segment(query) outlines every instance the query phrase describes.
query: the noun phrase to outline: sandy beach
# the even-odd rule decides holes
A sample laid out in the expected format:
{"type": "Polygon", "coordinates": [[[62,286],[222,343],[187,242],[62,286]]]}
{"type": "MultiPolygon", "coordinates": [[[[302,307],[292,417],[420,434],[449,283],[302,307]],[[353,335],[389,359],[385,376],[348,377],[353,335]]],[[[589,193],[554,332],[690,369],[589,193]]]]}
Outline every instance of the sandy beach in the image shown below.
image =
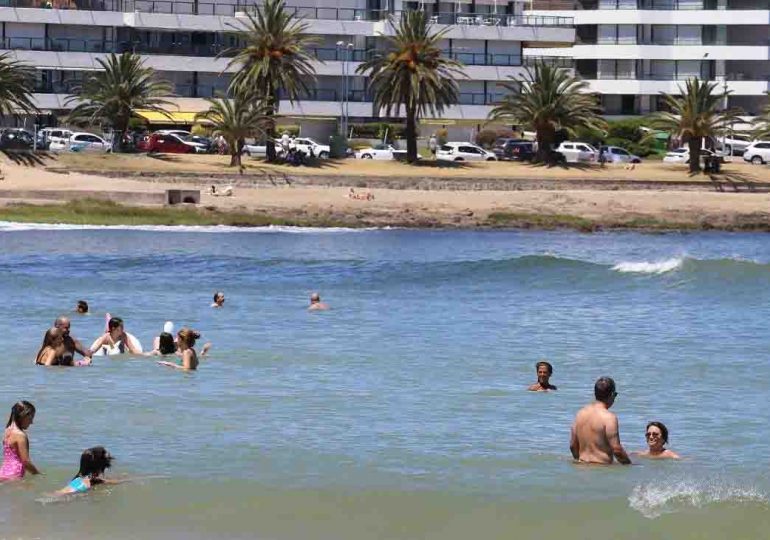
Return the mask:
{"type": "MultiPolygon", "coordinates": [[[[308,183],[264,181],[265,176],[252,171],[231,181],[220,179],[216,174],[236,174],[224,167],[225,156],[204,156],[203,171],[195,163],[197,176],[183,176],[192,171],[181,155],[159,161],[137,156],[64,156],[54,162],[46,161],[33,165],[8,162],[3,166],[4,180],[0,182],[1,202],[47,203],[83,198],[108,198],[125,205],[144,204],[142,195],[163,193],[167,189],[201,189],[201,207],[221,211],[257,212],[283,219],[300,219],[305,223],[334,221],[354,226],[434,226],[459,227],[502,226],[540,227],[573,226],[580,228],[685,228],[770,229],[770,193],[763,192],[770,179],[766,168],[737,163],[727,165],[729,178],[740,178],[736,185],[728,182],[727,191],[716,191],[713,178],[703,175],[690,178],[681,166],[676,168],[653,162],[628,171],[619,167],[602,169],[549,169],[509,163],[476,164],[457,169],[410,167],[404,164],[379,162],[329,163],[317,168],[290,168],[295,179],[304,174],[330,175],[338,185],[315,185],[308,183]],[[390,179],[400,174],[406,185],[428,176],[450,179],[497,178],[541,178],[555,184],[544,189],[379,189],[359,180],[377,171],[390,179]],[[626,180],[648,181],[644,190],[615,185],[607,189],[570,189],[569,182],[592,177],[608,182],[626,180]],[[213,182],[234,184],[233,197],[214,197],[205,192],[213,182]],[[349,198],[351,186],[358,194],[372,194],[373,201],[349,198]],[[688,185],[678,186],[676,182],[703,183],[702,189],[688,185]],[[98,174],[77,171],[95,169],[98,174]],[[660,177],[659,184],[648,184],[660,177]],[[148,177],[136,175],[143,170],[148,177]]],[[[272,178],[283,170],[274,166],[272,178]]]]}

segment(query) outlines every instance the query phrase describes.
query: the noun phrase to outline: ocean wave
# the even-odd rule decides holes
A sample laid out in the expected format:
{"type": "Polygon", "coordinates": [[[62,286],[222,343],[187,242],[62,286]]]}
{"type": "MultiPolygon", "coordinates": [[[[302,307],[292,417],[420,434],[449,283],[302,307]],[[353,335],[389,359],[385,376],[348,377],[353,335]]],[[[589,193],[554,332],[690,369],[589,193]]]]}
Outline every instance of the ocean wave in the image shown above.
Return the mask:
{"type": "Polygon", "coordinates": [[[723,503],[768,505],[770,501],[767,494],[754,486],[738,485],[720,480],[704,481],[683,480],[666,482],[652,482],[635,486],[628,498],[630,507],[650,519],[654,519],[662,515],[676,512],[690,508],[701,508],[708,505],[723,503]]]}
{"type": "Polygon", "coordinates": [[[672,258],[653,262],[621,262],[613,266],[611,270],[622,273],[660,274],[680,269],[685,262],[685,258],[672,258]]]}
{"type": "Polygon", "coordinates": [[[111,230],[121,230],[155,232],[167,232],[222,233],[241,232],[264,233],[310,233],[314,234],[369,231],[382,229],[378,228],[312,227],[300,227],[271,225],[262,227],[246,227],[221,225],[205,226],[173,225],[88,225],[53,223],[28,223],[0,221],[0,232],[51,231],[88,231],[111,230]]]}

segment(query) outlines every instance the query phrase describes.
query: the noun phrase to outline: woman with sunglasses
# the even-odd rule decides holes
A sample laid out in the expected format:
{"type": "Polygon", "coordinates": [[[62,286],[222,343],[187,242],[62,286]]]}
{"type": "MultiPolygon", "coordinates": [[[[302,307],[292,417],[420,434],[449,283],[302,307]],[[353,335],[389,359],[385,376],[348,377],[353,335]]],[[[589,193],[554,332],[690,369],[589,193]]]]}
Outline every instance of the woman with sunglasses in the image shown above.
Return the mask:
{"type": "Polygon", "coordinates": [[[680,456],[671,450],[664,447],[668,442],[668,429],[662,422],[652,421],[647,426],[645,436],[648,445],[648,449],[637,454],[641,457],[645,457],[653,459],[680,459],[680,456]]]}

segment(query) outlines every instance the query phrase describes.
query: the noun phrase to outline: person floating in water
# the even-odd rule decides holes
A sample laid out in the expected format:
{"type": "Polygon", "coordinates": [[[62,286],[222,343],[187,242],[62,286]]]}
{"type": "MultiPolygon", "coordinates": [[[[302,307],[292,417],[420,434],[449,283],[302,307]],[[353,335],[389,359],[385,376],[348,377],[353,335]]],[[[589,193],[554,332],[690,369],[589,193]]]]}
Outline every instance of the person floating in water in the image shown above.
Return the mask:
{"type": "Polygon", "coordinates": [[[94,351],[98,351],[102,346],[113,347],[118,347],[120,353],[140,354],[141,350],[136,345],[133,340],[125,331],[123,320],[118,317],[112,317],[108,319],[107,332],[95,341],[91,348],[94,351]]]}
{"type": "Polygon", "coordinates": [[[553,367],[548,361],[540,361],[536,363],[536,370],[538,382],[528,387],[529,391],[543,392],[546,391],[557,390],[557,387],[553,385],[549,382],[553,372],[553,367]]]}
{"type": "Polygon", "coordinates": [[[3,462],[0,471],[0,480],[5,481],[22,479],[27,471],[31,474],[40,474],[39,470],[31,461],[29,455],[29,441],[26,431],[33,423],[35,414],[35,406],[28,401],[20,401],[13,406],[3,437],[3,462]]]}
{"type": "Polygon", "coordinates": [[[225,300],[225,296],[223,292],[219,291],[214,294],[213,298],[213,302],[211,305],[212,308],[222,308],[224,304],[225,300]]]}
{"type": "Polygon", "coordinates": [[[88,314],[89,312],[89,307],[88,303],[84,300],[79,300],[76,305],[75,312],[79,314],[88,314]]]}
{"type": "Polygon", "coordinates": [[[321,311],[330,309],[328,304],[322,302],[321,300],[320,293],[315,292],[310,295],[310,302],[308,310],[313,311],[321,311]]]}
{"type": "Polygon", "coordinates": [[[601,377],[596,381],[594,391],[596,401],[582,408],[577,414],[571,430],[570,450],[574,459],[582,463],[597,464],[612,464],[614,459],[623,464],[632,464],[620,441],[618,420],[616,415],[609,411],[618,395],[613,379],[608,377],[601,377]]]}
{"type": "Polygon", "coordinates": [[[638,456],[654,459],[680,459],[680,456],[671,450],[664,448],[668,441],[668,429],[662,422],[653,421],[648,423],[646,430],[645,437],[648,445],[648,449],[644,451],[636,453],[638,456]]]}
{"type": "Polygon", "coordinates": [[[194,348],[196,340],[200,338],[200,334],[195,330],[188,328],[182,328],[177,335],[177,341],[181,358],[181,364],[177,364],[173,362],[165,361],[157,361],[158,364],[178,369],[189,370],[196,370],[199,364],[197,354],[194,348]]]}
{"type": "Polygon", "coordinates": [[[87,449],[81,454],[79,471],[66,487],[56,492],[55,495],[66,495],[76,493],[84,493],[89,491],[98,485],[105,484],[116,484],[122,482],[119,480],[112,480],[104,478],[105,470],[111,467],[112,457],[108,451],[102,446],[98,446],[87,449]]]}
{"type": "Polygon", "coordinates": [[[70,334],[71,322],[69,318],[65,317],[58,317],[54,323],[54,327],[62,331],[63,335],[63,348],[59,363],[63,365],[74,365],[79,363],[74,361],[74,356],[76,352],[88,361],[80,363],[84,365],[90,364],[92,356],[91,350],[83,347],[81,343],[70,334]]]}

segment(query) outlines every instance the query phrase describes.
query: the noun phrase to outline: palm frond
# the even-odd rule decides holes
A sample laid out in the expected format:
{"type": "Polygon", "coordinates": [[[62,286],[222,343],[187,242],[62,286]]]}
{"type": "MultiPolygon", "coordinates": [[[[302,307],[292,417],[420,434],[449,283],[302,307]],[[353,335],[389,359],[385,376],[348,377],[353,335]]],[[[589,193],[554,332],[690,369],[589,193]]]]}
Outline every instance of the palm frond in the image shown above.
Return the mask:
{"type": "Polygon", "coordinates": [[[32,100],[34,72],[31,67],[21,62],[12,59],[9,52],[0,54],[0,114],[10,116],[21,112],[32,114],[39,112],[32,100]]]}

